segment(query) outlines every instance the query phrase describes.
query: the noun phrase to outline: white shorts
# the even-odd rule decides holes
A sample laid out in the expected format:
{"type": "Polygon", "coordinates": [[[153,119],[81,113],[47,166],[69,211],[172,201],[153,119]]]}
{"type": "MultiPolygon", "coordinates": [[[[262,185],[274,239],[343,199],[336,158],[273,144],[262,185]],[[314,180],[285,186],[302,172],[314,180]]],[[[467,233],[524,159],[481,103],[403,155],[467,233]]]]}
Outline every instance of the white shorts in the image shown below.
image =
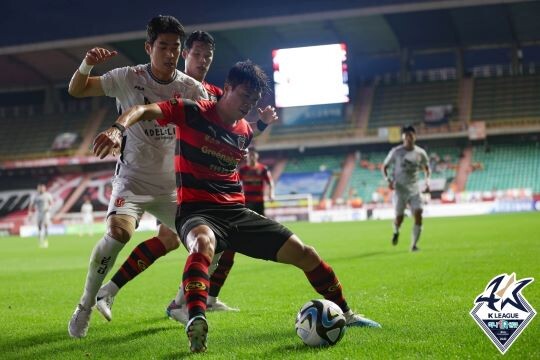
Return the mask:
{"type": "Polygon", "coordinates": [[[420,193],[412,193],[405,191],[399,191],[395,190],[393,196],[393,201],[395,209],[395,215],[398,216],[404,215],[404,212],[407,205],[409,205],[412,212],[423,209],[422,199],[420,193]]]}
{"type": "Polygon", "coordinates": [[[112,183],[113,188],[107,212],[107,216],[114,214],[131,216],[136,218],[137,226],[144,212],[146,211],[153,215],[160,221],[171,229],[176,232],[175,227],[175,218],[177,206],[176,201],[176,192],[174,191],[169,194],[161,195],[138,195],[141,191],[141,184],[134,181],[121,178],[115,178],[112,183]]]}
{"type": "Polygon", "coordinates": [[[36,219],[38,228],[40,228],[44,226],[48,226],[50,223],[50,215],[49,211],[45,211],[47,212],[37,212],[36,215],[36,219]]]}

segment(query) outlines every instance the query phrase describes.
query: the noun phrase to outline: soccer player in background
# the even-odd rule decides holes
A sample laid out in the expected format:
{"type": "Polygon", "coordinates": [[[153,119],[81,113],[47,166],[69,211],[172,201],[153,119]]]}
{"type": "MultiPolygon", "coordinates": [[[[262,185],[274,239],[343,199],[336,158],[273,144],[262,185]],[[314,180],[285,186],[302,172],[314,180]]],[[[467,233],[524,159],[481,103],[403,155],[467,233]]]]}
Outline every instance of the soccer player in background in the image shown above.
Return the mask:
{"type": "Polygon", "coordinates": [[[50,212],[53,202],[53,198],[51,194],[47,191],[45,184],[38,184],[37,189],[37,193],[32,199],[30,203],[28,215],[30,217],[35,213],[38,230],[39,248],[48,248],[48,227],[50,223],[50,212]]]}
{"type": "MultiPolygon", "coordinates": [[[[92,230],[94,222],[93,210],[93,206],[92,204],[89,196],[85,196],[84,201],[81,207],[81,212],[82,226],[84,229],[86,234],[91,235],[93,235],[93,228],[92,230]]],[[[81,228],[81,237],[83,232],[81,228]]]]}
{"type": "MultiPolygon", "coordinates": [[[[130,260],[130,265],[115,282],[126,281],[137,275],[152,264],[155,260],[178,247],[180,241],[174,230],[175,198],[175,184],[173,159],[175,143],[175,125],[162,127],[155,121],[146,121],[138,124],[124,133],[121,140],[120,153],[113,181],[113,189],[107,214],[107,231],[94,247],[91,256],[83,293],[68,324],[69,335],[78,338],[86,336],[92,309],[97,300],[105,299],[109,306],[104,308],[109,310],[114,296],[104,290],[98,293],[105,277],[114,264],[118,254],[131,237],[143,213],[147,211],[161,221],[157,236],[147,240],[136,247],[130,260]]],[[[207,93],[199,82],[176,69],[185,35],[183,27],[175,17],[162,15],[152,18],[147,26],[147,38],[144,46],[151,63],[114,69],[99,77],[89,76],[91,69],[115,56],[116,52],[101,48],[94,48],[88,51],[80,67],[74,74],[69,85],[69,93],[74,97],[104,96],[115,97],[120,113],[134,105],[150,103],[178,96],[192,99],[207,98],[207,93]]]]}
{"type": "Polygon", "coordinates": [[[412,235],[411,251],[419,251],[417,244],[422,230],[422,217],[423,209],[417,174],[420,169],[425,173],[425,192],[429,192],[430,176],[429,159],[424,149],[415,145],[416,137],[415,127],[411,126],[404,126],[402,129],[402,138],[403,144],[396,147],[392,148],[384,161],[382,169],[383,177],[387,182],[390,189],[394,191],[395,218],[393,224],[393,231],[392,244],[397,246],[399,235],[399,230],[404,218],[404,211],[408,204],[414,217],[414,223],[412,235]],[[388,174],[388,168],[393,165],[393,174],[391,178],[388,174]]]}
{"type": "Polygon", "coordinates": [[[278,119],[274,107],[258,108],[259,118],[255,131],[244,118],[257,103],[268,86],[268,78],[262,69],[249,61],[237,63],[230,71],[225,82],[224,93],[217,103],[201,100],[196,102],[183,99],[173,99],[160,103],[134,107],[122,114],[112,127],[98,135],[94,142],[94,154],[102,158],[119,146],[124,131],[142,120],[158,118],[161,124],[175,123],[177,143],[175,159],[177,182],[178,208],[176,222],[176,228],[189,254],[185,264],[182,284],[184,288],[189,316],[186,330],[191,352],[204,352],[207,348],[208,324],[205,315],[209,284],[208,270],[214,253],[227,249],[244,254],[251,257],[294,265],[302,270],[315,290],[327,299],[337,304],[344,312],[348,326],[381,327],[378,323],[353,313],[345,300],[340,283],[330,266],[322,260],[313,247],[306,245],[285,226],[246,208],[237,168],[253,138],[278,119]]]}

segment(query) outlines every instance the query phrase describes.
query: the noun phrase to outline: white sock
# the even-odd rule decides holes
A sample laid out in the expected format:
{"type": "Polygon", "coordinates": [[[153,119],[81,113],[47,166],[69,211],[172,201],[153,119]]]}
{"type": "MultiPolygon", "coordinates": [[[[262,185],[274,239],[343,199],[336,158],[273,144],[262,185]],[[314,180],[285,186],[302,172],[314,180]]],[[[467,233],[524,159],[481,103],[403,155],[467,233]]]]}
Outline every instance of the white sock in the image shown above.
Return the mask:
{"type": "Polygon", "coordinates": [[[98,298],[102,293],[107,294],[114,296],[116,296],[119,290],[118,286],[112,281],[111,280],[101,287],[98,293],[98,298]]]}
{"type": "Polygon", "coordinates": [[[92,252],[91,256],[83,294],[81,298],[80,303],[86,308],[90,308],[95,305],[96,300],[96,296],[102,284],[105,277],[110,269],[113,265],[119,252],[123,249],[124,244],[107,235],[103,235],[105,236],[97,243],[92,252]]]}
{"type": "Polygon", "coordinates": [[[412,231],[413,238],[412,247],[416,247],[417,244],[419,240],[420,235],[422,230],[422,226],[420,225],[416,225],[416,223],[413,227],[413,233],[412,231]]]}
{"type": "Polygon", "coordinates": [[[177,294],[175,298],[175,302],[177,305],[181,305],[185,304],[185,300],[184,296],[183,285],[181,285],[178,290],[177,294]]]}
{"type": "Polygon", "coordinates": [[[395,234],[399,233],[399,226],[394,222],[392,223],[393,227],[393,233],[395,234]]]}

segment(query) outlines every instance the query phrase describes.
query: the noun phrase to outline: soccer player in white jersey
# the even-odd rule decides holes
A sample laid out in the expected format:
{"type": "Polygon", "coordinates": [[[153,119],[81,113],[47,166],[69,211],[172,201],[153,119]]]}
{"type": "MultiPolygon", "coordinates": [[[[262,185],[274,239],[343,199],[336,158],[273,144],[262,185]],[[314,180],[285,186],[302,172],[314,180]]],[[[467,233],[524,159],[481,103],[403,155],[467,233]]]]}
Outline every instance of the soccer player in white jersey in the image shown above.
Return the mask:
{"type": "Polygon", "coordinates": [[[52,206],[53,202],[53,198],[51,194],[47,192],[46,185],[40,183],[37,187],[37,193],[32,199],[30,203],[28,216],[32,216],[35,212],[38,231],[39,247],[44,248],[48,248],[48,226],[50,222],[50,210],[52,206]]]}
{"type": "Polygon", "coordinates": [[[404,210],[408,204],[414,217],[415,223],[413,227],[411,251],[419,251],[417,245],[422,229],[422,214],[423,210],[417,173],[421,169],[425,174],[425,192],[429,192],[430,170],[428,157],[424,149],[415,145],[416,137],[415,127],[411,126],[404,126],[402,129],[402,138],[403,144],[391,149],[383,164],[382,171],[384,177],[387,182],[390,189],[394,191],[395,218],[393,224],[393,233],[392,244],[397,246],[399,235],[399,230],[404,218],[404,210]],[[389,177],[388,172],[388,168],[393,164],[393,176],[389,177]]]}
{"type": "Polygon", "coordinates": [[[89,196],[85,196],[84,201],[81,207],[81,212],[82,226],[80,234],[82,236],[84,228],[85,233],[89,235],[93,235],[93,232],[92,228],[94,223],[93,206],[89,196]]]}
{"type": "MultiPolygon", "coordinates": [[[[202,31],[194,31],[186,40],[181,54],[185,61],[185,73],[202,83],[208,94],[210,100],[215,101],[223,94],[222,89],[204,81],[206,75],[212,63],[215,45],[214,39],[209,33],[202,31]]],[[[112,305],[114,298],[121,289],[125,285],[141,272],[152,264],[146,260],[145,267],[138,266],[141,260],[141,254],[148,251],[146,242],[143,242],[132,251],[124,262],[107,283],[102,286],[98,293],[97,299],[96,308],[108,321],[112,320],[112,305]]],[[[171,318],[183,323],[187,323],[187,313],[185,308],[181,308],[184,302],[183,291],[179,291],[175,299],[169,305],[166,310],[166,314],[171,318]]],[[[210,310],[222,311],[237,310],[230,307],[218,299],[217,296],[208,298],[208,302],[210,310]]],[[[213,269],[220,254],[215,256],[213,269]]]]}
{"type": "MultiPolygon", "coordinates": [[[[179,247],[180,241],[174,230],[176,186],[174,173],[175,125],[162,127],[154,120],[141,123],[125,132],[118,150],[120,154],[113,181],[113,188],[107,215],[107,232],[97,243],[92,252],[83,293],[68,324],[69,335],[78,338],[86,336],[92,308],[100,297],[99,290],[107,273],[113,265],[119,252],[130,239],[143,213],[148,211],[161,221],[158,235],[138,245],[136,253],[139,258],[132,262],[134,273],[139,273],[160,257],[179,247]]],[[[149,103],[175,97],[186,97],[192,99],[207,99],[207,94],[201,83],[177,70],[177,64],[185,35],[183,27],[175,17],[159,15],[150,20],[147,27],[146,51],[150,58],[149,64],[114,69],[99,77],[89,77],[91,69],[115,56],[116,52],[101,48],[94,48],[88,51],[81,65],[72,77],[68,92],[75,97],[107,96],[116,98],[119,111],[123,112],[134,105],[149,103]]]]}

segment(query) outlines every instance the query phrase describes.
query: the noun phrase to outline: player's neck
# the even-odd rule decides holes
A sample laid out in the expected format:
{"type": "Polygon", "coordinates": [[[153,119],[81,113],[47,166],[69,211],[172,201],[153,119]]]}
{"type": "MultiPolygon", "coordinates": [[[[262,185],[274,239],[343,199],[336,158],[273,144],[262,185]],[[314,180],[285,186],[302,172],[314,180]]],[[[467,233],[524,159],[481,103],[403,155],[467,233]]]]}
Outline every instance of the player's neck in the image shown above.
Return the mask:
{"type": "Polygon", "coordinates": [[[404,144],[403,145],[405,149],[410,151],[414,149],[415,145],[413,144],[410,145],[404,144]]]}
{"type": "Polygon", "coordinates": [[[229,126],[234,126],[241,119],[236,119],[230,116],[227,111],[224,110],[221,101],[216,102],[216,110],[219,117],[223,123],[229,126]]]}
{"type": "Polygon", "coordinates": [[[193,78],[201,83],[203,83],[205,78],[206,77],[198,77],[194,75],[189,73],[185,70],[184,73],[193,78]]]}
{"type": "Polygon", "coordinates": [[[152,64],[151,65],[147,67],[149,72],[152,77],[153,78],[161,82],[165,82],[166,83],[171,82],[174,78],[176,73],[176,69],[172,71],[161,71],[158,69],[152,64]]]}

